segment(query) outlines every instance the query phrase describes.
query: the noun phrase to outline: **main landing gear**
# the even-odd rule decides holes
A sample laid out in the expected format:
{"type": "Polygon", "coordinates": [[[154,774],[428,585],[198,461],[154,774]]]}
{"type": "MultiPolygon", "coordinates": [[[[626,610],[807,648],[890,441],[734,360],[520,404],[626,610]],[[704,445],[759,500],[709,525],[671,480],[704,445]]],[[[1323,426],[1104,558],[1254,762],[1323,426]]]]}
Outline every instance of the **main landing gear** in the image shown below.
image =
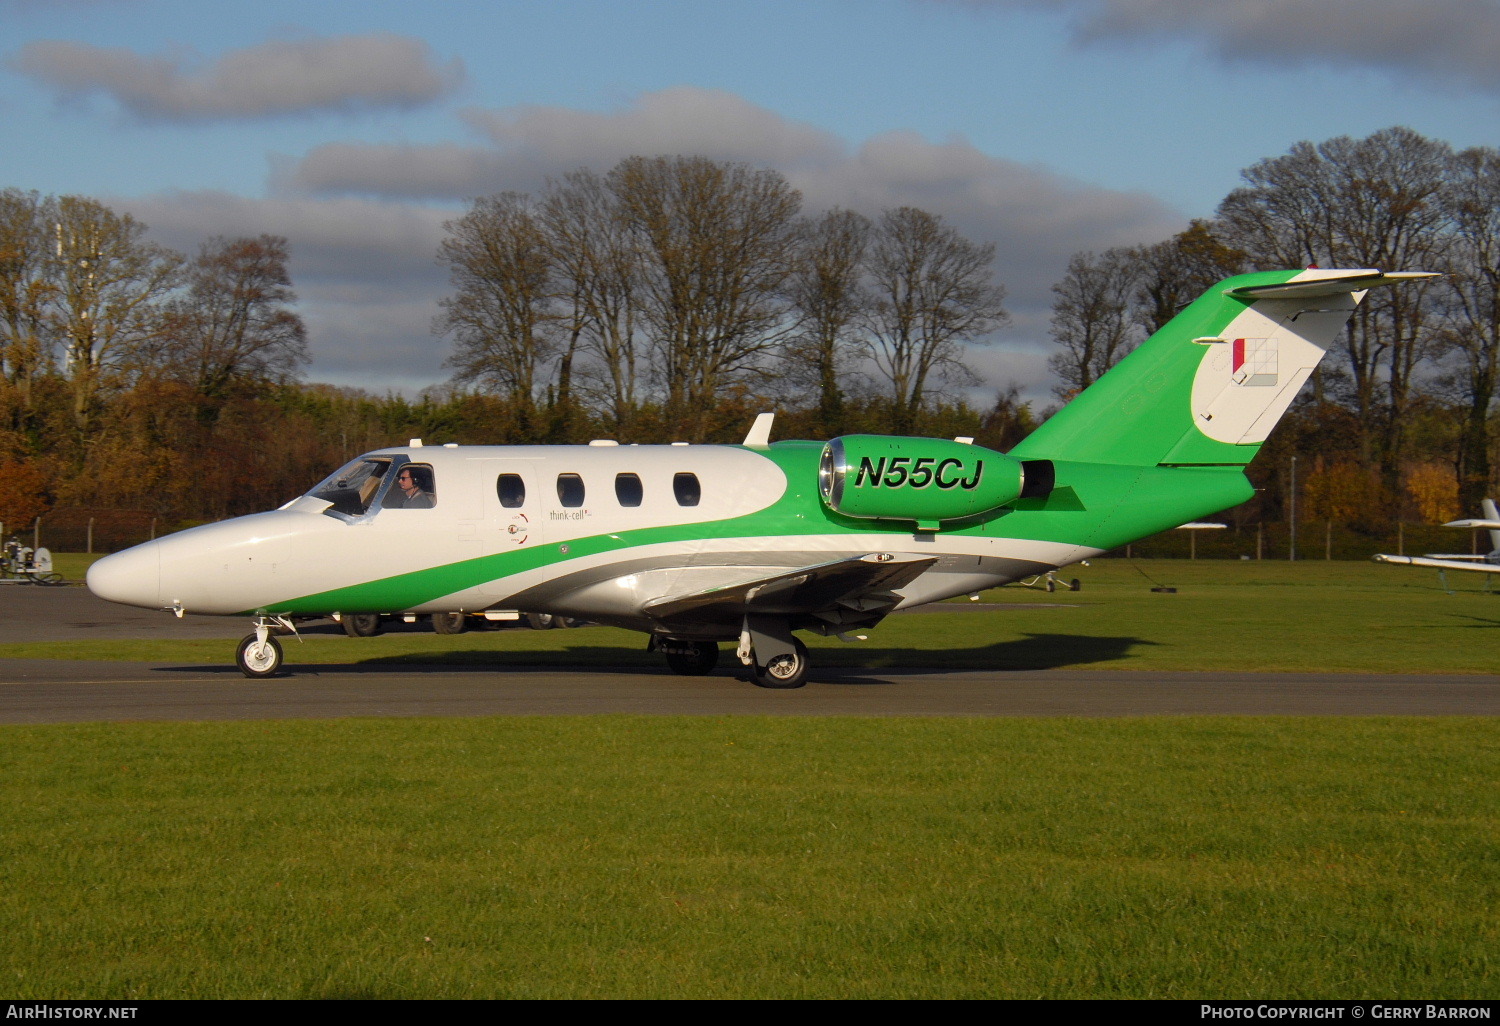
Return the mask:
{"type": "Polygon", "coordinates": [[[237,649],[236,658],[237,665],[245,676],[253,678],[265,678],[273,676],[279,671],[283,660],[282,648],[276,637],[271,633],[274,628],[295,633],[295,629],[288,618],[277,616],[261,616],[254,621],[254,632],[243,638],[237,649]]]}
{"type": "Polygon", "coordinates": [[[656,648],[663,653],[669,668],[674,672],[681,675],[696,676],[708,675],[716,667],[719,657],[719,647],[717,643],[704,641],[685,641],[673,639],[659,639],[656,644],[656,648]]]}
{"type": "Polygon", "coordinates": [[[346,634],[352,637],[364,638],[376,636],[381,633],[382,629],[380,615],[376,613],[363,613],[359,614],[343,614],[340,618],[340,623],[346,634]]]}
{"type": "MultiPolygon", "coordinates": [[[[808,653],[804,644],[794,636],[788,623],[775,617],[745,616],[736,654],[742,664],[751,670],[751,680],[760,687],[772,689],[792,689],[804,686],[809,665],[808,653]]],[[[719,645],[711,641],[686,640],[659,636],[652,639],[651,648],[662,652],[670,669],[675,673],[692,676],[708,675],[716,667],[719,656],[719,645]]]]}
{"type": "Polygon", "coordinates": [[[778,653],[770,657],[764,665],[753,664],[754,682],[760,687],[774,689],[793,689],[805,686],[809,660],[805,645],[798,639],[792,638],[792,651],[778,653]]]}
{"type": "Polygon", "coordinates": [[[806,646],[793,635],[789,623],[774,617],[747,615],[743,619],[737,654],[743,664],[751,669],[753,682],[761,687],[773,689],[789,689],[800,688],[805,684],[809,661],[806,646]]]}

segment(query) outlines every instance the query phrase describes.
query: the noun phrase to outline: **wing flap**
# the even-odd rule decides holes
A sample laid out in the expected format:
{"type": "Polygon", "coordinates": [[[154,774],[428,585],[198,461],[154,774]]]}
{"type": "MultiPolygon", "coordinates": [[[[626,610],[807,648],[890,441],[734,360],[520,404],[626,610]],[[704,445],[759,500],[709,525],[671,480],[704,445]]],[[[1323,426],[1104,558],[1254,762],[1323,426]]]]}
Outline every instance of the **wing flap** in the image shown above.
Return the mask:
{"type": "Polygon", "coordinates": [[[867,617],[883,608],[892,608],[901,600],[894,592],[917,578],[937,561],[934,557],[905,554],[878,553],[781,572],[683,595],[666,596],[644,605],[643,612],[657,621],[684,620],[700,621],[730,619],[752,613],[776,615],[816,615],[836,623],[844,621],[843,610],[867,617]]]}

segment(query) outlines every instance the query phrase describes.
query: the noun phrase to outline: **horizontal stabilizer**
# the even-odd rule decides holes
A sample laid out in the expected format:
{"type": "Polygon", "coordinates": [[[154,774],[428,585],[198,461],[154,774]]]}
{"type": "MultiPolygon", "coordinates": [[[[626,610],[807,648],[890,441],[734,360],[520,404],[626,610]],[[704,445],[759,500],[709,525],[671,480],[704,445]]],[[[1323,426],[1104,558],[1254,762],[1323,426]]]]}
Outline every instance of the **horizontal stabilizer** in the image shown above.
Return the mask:
{"type": "Polygon", "coordinates": [[[1417,566],[1447,570],[1456,570],[1491,573],[1500,573],[1500,564],[1434,559],[1426,557],[1416,557],[1382,554],[1378,554],[1372,557],[1375,562],[1417,566]]]}
{"type": "Polygon", "coordinates": [[[1476,519],[1463,519],[1445,523],[1444,527],[1487,529],[1493,530],[1500,529],[1500,520],[1476,519]]]}
{"type": "Polygon", "coordinates": [[[1437,272],[1385,272],[1369,270],[1321,278],[1305,279],[1287,283],[1245,286],[1225,290],[1228,295],[1252,299],[1299,299],[1334,296],[1372,288],[1438,277],[1437,272]]]}

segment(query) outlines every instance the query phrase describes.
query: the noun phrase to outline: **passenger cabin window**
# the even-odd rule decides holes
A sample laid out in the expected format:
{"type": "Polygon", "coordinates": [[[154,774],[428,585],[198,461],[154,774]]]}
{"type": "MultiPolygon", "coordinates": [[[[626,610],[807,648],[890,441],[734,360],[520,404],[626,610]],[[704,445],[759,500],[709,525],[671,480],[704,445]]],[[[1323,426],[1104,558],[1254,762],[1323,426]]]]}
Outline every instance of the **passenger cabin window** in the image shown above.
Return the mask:
{"type": "Polygon", "coordinates": [[[382,503],[384,508],[402,508],[409,509],[430,508],[435,506],[435,481],[432,469],[430,465],[409,463],[403,465],[397,470],[395,480],[386,493],[382,503]]]}
{"type": "Polygon", "coordinates": [[[520,475],[505,473],[499,475],[497,483],[497,492],[502,507],[509,508],[519,508],[523,506],[525,501],[525,485],[520,475]]]}
{"type": "Polygon", "coordinates": [[[638,507],[642,504],[643,494],[643,487],[640,478],[635,473],[621,473],[616,475],[615,482],[615,491],[620,507],[638,507]]]}
{"type": "Polygon", "coordinates": [[[699,481],[694,473],[681,472],[674,475],[673,482],[673,488],[677,503],[681,506],[695,506],[699,504],[701,496],[701,489],[699,481]]]}
{"type": "Polygon", "coordinates": [[[579,475],[570,473],[558,474],[557,483],[557,495],[562,506],[573,508],[580,507],[584,504],[585,492],[584,483],[579,475]]]}

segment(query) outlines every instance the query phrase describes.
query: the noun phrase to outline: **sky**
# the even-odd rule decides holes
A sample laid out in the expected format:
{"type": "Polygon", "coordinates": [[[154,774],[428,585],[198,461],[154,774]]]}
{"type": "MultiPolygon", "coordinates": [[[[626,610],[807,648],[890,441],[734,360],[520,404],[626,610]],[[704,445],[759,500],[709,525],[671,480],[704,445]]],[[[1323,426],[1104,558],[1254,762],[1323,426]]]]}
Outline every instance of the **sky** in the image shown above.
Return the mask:
{"type": "Polygon", "coordinates": [[[1282,155],[1294,144],[1405,126],[1458,147],[1500,146],[1500,0],[853,0],[488,0],[481,2],[354,0],[0,0],[0,187],[93,197],[148,224],[152,239],[191,255],[212,236],[285,235],[312,354],[308,380],[408,394],[447,380],[450,343],[430,330],[448,282],[435,257],[446,220],[461,216],[472,198],[506,190],[529,192],[580,166],[604,171],[629,154],[694,154],[777,169],[802,193],[807,214],[841,206],[870,214],[908,204],[940,214],[973,241],[993,244],[1011,322],[968,359],[982,380],[976,400],[1013,385],[1038,401],[1047,397],[1050,291],[1074,253],[1160,241],[1213,211],[1253,162],[1282,155]]]}

